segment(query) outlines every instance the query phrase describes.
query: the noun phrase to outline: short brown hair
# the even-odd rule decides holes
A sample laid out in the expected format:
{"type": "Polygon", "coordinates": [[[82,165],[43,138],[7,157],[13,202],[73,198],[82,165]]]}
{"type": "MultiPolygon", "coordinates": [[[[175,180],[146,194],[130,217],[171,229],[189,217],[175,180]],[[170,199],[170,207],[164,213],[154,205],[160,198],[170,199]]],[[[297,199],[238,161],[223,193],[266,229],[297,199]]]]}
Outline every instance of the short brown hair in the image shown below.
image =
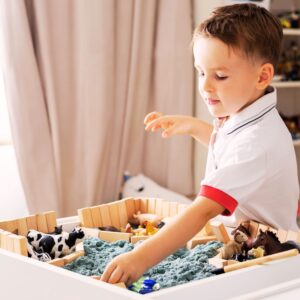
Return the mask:
{"type": "Polygon", "coordinates": [[[201,36],[212,37],[217,38],[230,47],[241,50],[249,57],[258,57],[266,60],[266,62],[272,63],[275,69],[279,59],[283,34],[281,25],[278,19],[267,10],[254,4],[247,3],[245,4],[237,4],[219,7],[214,10],[211,16],[200,24],[195,30],[193,36],[193,43],[201,36]]]}

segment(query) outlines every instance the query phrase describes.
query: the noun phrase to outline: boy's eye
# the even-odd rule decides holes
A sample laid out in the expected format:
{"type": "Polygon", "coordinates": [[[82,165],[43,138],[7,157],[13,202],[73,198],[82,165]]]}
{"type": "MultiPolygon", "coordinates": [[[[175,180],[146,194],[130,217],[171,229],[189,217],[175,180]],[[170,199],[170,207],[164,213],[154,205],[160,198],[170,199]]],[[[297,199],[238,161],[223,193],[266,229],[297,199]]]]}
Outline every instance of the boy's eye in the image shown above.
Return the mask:
{"type": "Polygon", "coordinates": [[[216,79],[220,80],[224,80],[228,78],[228,76],[216,74],[216,79]]]}

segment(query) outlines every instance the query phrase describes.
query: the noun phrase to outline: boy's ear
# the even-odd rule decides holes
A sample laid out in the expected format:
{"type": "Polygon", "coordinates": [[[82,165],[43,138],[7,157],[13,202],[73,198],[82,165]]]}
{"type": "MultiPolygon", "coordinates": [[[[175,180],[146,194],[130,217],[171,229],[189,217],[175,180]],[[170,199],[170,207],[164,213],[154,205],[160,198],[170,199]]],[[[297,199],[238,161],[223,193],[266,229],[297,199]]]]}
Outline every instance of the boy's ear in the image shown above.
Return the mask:
{"type": "Polygon", "coordinates": [[[274,68],[272,64],[270,63],[265,63],[260,67],[259,72],[259,79],[257,83],[257,88],[262,90],[266,88],[271,82],[273,78],[274,72],[274,68]]]}

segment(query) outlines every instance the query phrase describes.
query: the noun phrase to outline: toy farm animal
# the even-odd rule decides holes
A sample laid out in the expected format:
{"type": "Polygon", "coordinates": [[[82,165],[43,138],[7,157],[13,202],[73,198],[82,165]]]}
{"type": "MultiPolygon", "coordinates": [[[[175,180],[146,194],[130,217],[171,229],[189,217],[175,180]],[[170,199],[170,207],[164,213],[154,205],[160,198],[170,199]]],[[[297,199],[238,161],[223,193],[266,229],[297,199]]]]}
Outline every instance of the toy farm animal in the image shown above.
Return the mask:
{"type": "Polygon", "coordinates": [[[239,229],[239,228],[241,225],[233,231],[234,233],[234,239],[225,244],[225,245],[221,250],[221,257],[224,259],[230,259],[237,255],[242,254],[243,256],[243,247],[244,243],[249,239],[248,235],[239,229]]]}
{"type": "Polygon", "coordinates": [[[29,230],[27,237],[28,243],[33,246],[33,250],[38,253],[47,253],[53,259],[62,257],[70,253],[75,250],[75,246],[83,239],[85,235],[81,228],[76,228],[70,233],[63,232],[62,234],[45,234],[41,232],[34,230],[29,230]]]}
{"type": "Polygon", "coordinates": [[[269,230],[263,231],[260,228],[260,232],[256,239],[254,240],[253,244],[253,248],[261,247],[262,246],[265,250],[265,255],[269,255],[284,251],[286,251],[292,249],[298,249],[299,252],[300,249],[298,244],[292,241],[288,241],[284,243],[281,243],[275,233],[269,230]]]}
{"type": "Polygon", "coordinates": [[[137,214],[133,214],[133,217],[128,220],[129,224],[135,226],[140,226],[138,225],[144,226],[145,224],[143,223],[147,222],[151,222],[152,226],[153,224],[156,228],[163,218],[164,217],[159,216],[155,214],[145,213],[138,212],[137,214]]]}

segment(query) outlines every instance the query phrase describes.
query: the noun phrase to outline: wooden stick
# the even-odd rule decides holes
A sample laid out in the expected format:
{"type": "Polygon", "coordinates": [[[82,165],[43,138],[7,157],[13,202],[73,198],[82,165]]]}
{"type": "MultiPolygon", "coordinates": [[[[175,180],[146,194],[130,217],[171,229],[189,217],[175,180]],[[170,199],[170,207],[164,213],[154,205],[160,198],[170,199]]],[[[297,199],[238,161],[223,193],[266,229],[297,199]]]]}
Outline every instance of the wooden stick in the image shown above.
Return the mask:
{"type": "Polygon", "coordinates": [[[90,207],[91,214],[93,226],[96,227],[100,227],[104,224],[102,224],[102,220],[99,206],[92,206],[94,207],[90,207]]]}
{"type": "Polygon", "coordinates": [[[154,198],[149,198],[148,201],[148,213],[150,213],[155,214],[156,210],[156,199],[154,198]]]}
{"type": "Polygon", "coordinates": [[[55,228],[57,225],[57,221],[56,212],[54,211],[49,211],[44,213],[46,219],[48,231],[47,231],[48,233],[53,232],[54,232],[55,228]]]}
{"type": "Polygon", "coordinates": [[[38,231],[45,233],[48,233],[48,229],[46,216],[43,214],[37,214],[36,216],[38,231]]]}
{"type": "Polygon", "coordinates": [[[122,201],[118,201],[118,212],[119,216],[120,224],[121,227],[125,228],[126,224],[127,226],[128,220],[127,209],[125,201],[121,200],[122,201]]]}
{"type": "Polygon", "coordinates": [[[94,227],[93,222],[91,211],[92,210],[88,207],[86,208],[78,209],[78,213],[80,220],[81,225],[85,227],[90,227],[90,228],[94,227]]]}
{"type": "Polygon", "coordinates": [[[26,236],[28,232],[27,222],[26,218],[19,218],[21,219],[17,219],[18,229],[18,235],[26,236]]]}
{"type": "Polygon", "coordinates": [[[298,255],[299,253],[298,249],[294,249],[282,252],[281,252],[274,254],[251,260],[227,266],[223,268],[217,269],[212,272],[215,274],[220,274],[229,272],[248,267],[261,264],[268,262],[285,258],[298,255]]]}
{"type": "Polygon", "coordinates": [[[36,215],[31,215],[26,217],[27,227],[28,229],[37,230],[37,228],[36,215]]]}

